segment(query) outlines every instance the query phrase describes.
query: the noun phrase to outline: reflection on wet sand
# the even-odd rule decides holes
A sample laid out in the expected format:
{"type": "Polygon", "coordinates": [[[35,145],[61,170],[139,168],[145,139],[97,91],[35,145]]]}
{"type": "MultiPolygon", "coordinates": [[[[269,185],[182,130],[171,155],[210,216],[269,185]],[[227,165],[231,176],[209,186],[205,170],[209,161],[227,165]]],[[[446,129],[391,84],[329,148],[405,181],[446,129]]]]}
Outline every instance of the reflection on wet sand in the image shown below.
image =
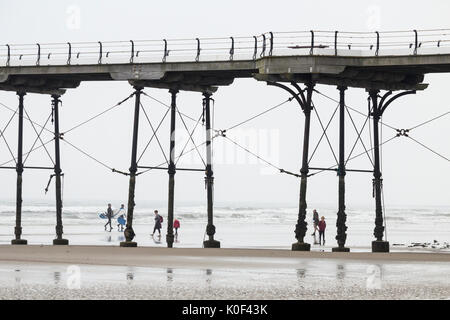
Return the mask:
{"type": "Polygon", "coordinates": [[[298,280],[304,279],[306,276],[306,269],[297,269],[296,272],[298,280]]]}
{"type": "Polygon", "coordinates": [[[15,274],[15,283],[16,285],[20,285],[21,281],[21,276],[20,271],[19,269],[15,269],[14,276],[15,274]]]}
{"type": "Polygon", "coordinates": [[[366,270],[367,277],[366,282],[366,288],[369,290],[375,289],[378,290],[382,288],[382,280],[383,274],[382,269],[383,271],[382,265],[378,264],[374,265],[369,265],[366,270]]]}
{"type": "Polygon", "coordinates": [[[161,234],[157,235],[158,236],[154,235],[153,234],[152,238],[155,244],[160,244],[162,243],[161,238],[161,234]]]}
{"type": "Polygon", "coordinates": [[[131,272],[129,272],[126,274],[126,278],[127,282],[130,282],[134,280],[134,274],[131,272]]]}
{"type": "Polygon", "coordinates": [[[58,285],[60,283],[61,279],[61,273],[59,271],[55,271],[53,274],[54,282],[55,285],[58,285]]]}
{"type": "Polygon", "coordinates": [[[377,264],[346,262],[335,260],[320,261],[312,259],[308,261],[298,260],[294,268],[286,268],[266,266],[259,268],[206,268],[206,266],[195,268],[147,267],[126,267],[110,266],[51,264],[27,264],[6,263],[0,264],[0,298],[5,299],[51,299],[55,297],[63,299],[89,299],[101,296],[109,296],[118,299],[139,299],[156,296],[162,299],[202,299],[206,298],[233,299],[335,299],[343,298],[354,299],[448,299],[450,295],[450,279],[442,275],[450,273],[450,266],[445,263],[401,263],[377,264]],[[80,288],[76,287],[77,267],[79,270],[80,288]],[[65,286],[65,280],[73,280],[65,286]],[[82,290],[75,291],[69,285],[82,290]],[[130,290],[122,290],[129,285],[130,290]]]}
{"type": "Polygon", "coordinates": [[[345,266],[341,264],[338,264],[337,266],[336,279],[340,280],[344,280],[346,275],[346,273],[345,266]]]}
{"type": "Polygon", "coordinates": [[[212,280],[212,276],[213,270],[211,269],[206,269],[206,283],[209,285],[211,285],[212,280]]]}
{"type": "Polygon", "coordinates": [[[171,268],[167,268],[166,272],[167,274],[167,282],[169,282],[169,283],[173,281],[173,269],[171,268]]]}

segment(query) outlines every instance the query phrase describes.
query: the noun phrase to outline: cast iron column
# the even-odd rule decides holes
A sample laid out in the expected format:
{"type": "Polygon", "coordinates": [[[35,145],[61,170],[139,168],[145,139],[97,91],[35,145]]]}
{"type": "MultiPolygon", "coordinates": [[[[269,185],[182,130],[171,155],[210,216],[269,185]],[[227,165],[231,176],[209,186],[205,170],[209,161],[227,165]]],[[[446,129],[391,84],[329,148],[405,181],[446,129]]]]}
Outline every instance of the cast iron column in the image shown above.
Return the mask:
{"type": "Polygon", "coordinates": [[[292,250],[297,251],[310,251],[310,244],[304,242],[304,238],[307,230],[306,213],[307,205],[306,200],[307,182],[307,178],[309,170],[308,161],[310,126],[310,119],[312,107],[312,94],[314,87],[314,83],[310,82],[306,84],[307,88],[307,94],[306,103],[303,109],[305,116],[304,138],[303,145],[303,156],[302,161],[300,189],[299,211],[298,220],[296,225],[295,234],[298,241],[297,243],[292,244],[292,250]]]}
{"type": "Polygon", "coordinates": [[[347,228],[346,224],[345,201],[345,177],[346,173],[345,166],[345,90],[348,88],[344,86],[339,86],[337,88],[340,92],[340,104],[339,108],[340,112],[339,125],[339,158],[338,175],[339,179],[338,192],[338,209],[336,226],[337,228],[337,232],[336,239],[338,243],[338,247],[332,248],[332,252],[348,252],[351,250],[345,247],[346,238],[347,236],[346,232],[347,228]]]}
{"type": "Polygon", "coordinates": [[[171,113],[170,136],[170,155],[168,172],[169,174],[169,184],[168,207],[168,216],[166,241],[169,248],[173,248],[174,236],[173,231],[174,209],[174,187],[175,181],[174,179],[176,170],[175,165],[175,130],[176,108],[176,96],[179,90],[173,89],[169,91],[171,94],[171,113]]]}
{"type": "Polygon", "coordinates": [[[374,235],[376,240],[372,242],[372,252],[389,252],[389,242],[383,240],[384,229],[383,222],[383,216],[381,199],[382,177],[380,169],[379,130],[379,122],[381,115],[381,111],[378,102],[378,90],[369,90],[369,94],[372,101],[372,105],[373,109],[372,114],[373,118],[374,142],[374,174],[373,185],[375,198],[376,212],[374,235]]]}
{"type": "Polygon", "coordinates": [[[135,235],[132,225],[134,208],[135,204],[134,200],[135,196],[135,188],[137,168],[137,154],[138,132],[139,122],[140,100],[140,96],[143,88],[135,86],[135,105],[134,116],[132,148],[131,165],[129,171],[130,171],[129,190],[128,202],[127,219],[126,228],[124,232],[125,237],[126,241],[120,243],[120,247],[136,247],[138,243],[131,241],[134,239],[135,235]]]}
{"type": "Polygon", "coordinates": [[[27,244],[27,240],[21,239],[22,229],[21,225],[22,207],[22,184],[23,162],[23,123],[24,101],[24,97],[26,94],[23,90],[16,93],[19,97],[19,112],[18,135],[18,151],[16,168],[17,176],[16,202],[16,216],[15,239],[11,240],[11,244],[27,244]]]}
{"type": "Polygon", "coordinates": [[[205,181],[207,192],[207,206],[208,222],[206,230],[206,234],[208,235],[209,239],[203,242],[204,248],[220,248],[220,241],[214,240],[215,228],[213,221],[213,182],[214,180],[212,166],[211,124],[210,119],[210,107],[211,93],[203,93],[204,99],[203,99],[205,115],[206,127],[206,160],[207,160],[205,181]]]}
{"type": "Polygon", "coordinates": [[[57,238],[53,240],[53,245],[69,245],[69,240],[61,238],[63,234],[62,213],[62,208],[61,179],[61,174],[62,172],[60,164],[60,141],[61,137],[59,127],[59,101],[60,95],[52,95],[52,102],[54,117],[54,128],[55,150],[55,161],[54,172],[55,180],[56,202],[56,236],[57,238]]]}

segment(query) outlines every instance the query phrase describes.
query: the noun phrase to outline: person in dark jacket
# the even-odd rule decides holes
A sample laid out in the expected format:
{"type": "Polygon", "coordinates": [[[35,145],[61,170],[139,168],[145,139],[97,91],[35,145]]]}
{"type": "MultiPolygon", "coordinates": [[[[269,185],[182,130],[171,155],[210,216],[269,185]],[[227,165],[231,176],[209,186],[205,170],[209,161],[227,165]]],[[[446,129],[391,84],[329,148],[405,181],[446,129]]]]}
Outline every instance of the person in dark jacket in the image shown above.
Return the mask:
{"type": "Polygon", "coordinates": [[[161,236],[161,232],[160,230],[162,227],[161,222],[162,224],[162,217],[158,214],[158,210],[155,210],[154,212],[155,216],[154,221],[155,219],[155,223],[153,233],[151,234],[152,236],[154,235],[156,230],[158,230],[159,236],[161,236]]]}
{"type": "Polygon", "coordinates": [[[314,236],[316,235],[317,227],[318,229],[319,219],[319,215],[315,208],[313,211],[313,219],[314,231],[312,235],[314,236]]]}
{"type": "Polygon", "coordinates": [[[319,234],[319,244],[322,245],[322,237],[323,239],[323,245],[325,245],[325,234],[326,224],[324,216],[322,216],[321,219],[318,224],[319,234]]]}
{"type": "Polygon", "coordinates": [[[106,216],[108,220],[109,221],[105,224],[104,229],[105,227],[105,231],[107,231],[106,227],[109,225],[110,228],[109,232],[113,231],[112,230],[111,220],[113,216],[113,211],[111,205],[112,204],[108,204],[107,213],[106,211],[106,216]]]}

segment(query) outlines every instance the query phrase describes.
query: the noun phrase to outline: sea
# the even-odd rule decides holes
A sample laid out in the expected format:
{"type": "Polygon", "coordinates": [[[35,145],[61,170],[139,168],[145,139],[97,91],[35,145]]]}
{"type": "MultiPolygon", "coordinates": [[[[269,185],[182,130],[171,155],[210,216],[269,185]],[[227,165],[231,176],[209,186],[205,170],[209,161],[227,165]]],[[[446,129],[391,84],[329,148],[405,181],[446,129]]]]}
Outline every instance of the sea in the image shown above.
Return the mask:
{"type": "MultiPolygon", "coordinates": [[[[214,223],[216,230],[215,239],[220,241],[222,248],[289,249],[296,240],[294,232],[298,214],[298,208],[293,206],[273,205],[234,205],[230,203],[218,203],[214,208],[214,223]]],[[[385,214],[386,237],[391,246],[391,251],[428,251],[450,252],[450,206],[429,206],[417,207],[400,206],[387,208],[385,214]]],[[[72,245],[105,245],[118,246],[124,239],[123,232],[118,230],[118,222],[113,218],[113,231],[105,230],[104,226],[107,221],[100,218],[99,214],[106,211],[106,204],[99,201],[66,201],[63,210],[64,237],[72,245]]],[[[167,219],[166,203],[139,203],[135,208],[133,226],[136,236],[134,240],[141,246],[166,247],[167,219]],[[164,218],[161,236],[153,235],[154,217],[153,212],[156,208],[164,218]]],[[[55,237],[56,214],[54,203],[35,201],[23,205],[22,212],[22,238],[35,245],[50,245],[55,237]]],[[[207,223],[206,204],[186,203],[175,206],[175,217],[182,223],[174,247],[187,247],[191,248],[202,247],[204,241],[207,237],[205,232],[207,223]]],[[[346,245],[353,251],[370,251],[375,220],[375,209],[369,206],[347,208],[347,238],[346,245]]],[[[332,206],[315,206],[320,216],[324,216],[327,224],[325,235],[325,245],[319,245],[317,236],[313,236],[312,208],[308,208],[308,230],[304,241],[311,244],[313,251],[330,251],[335,245],[337,209],[332,206]]],[[[14,237],[15,217],[15,201],[0,201],[0,244],[9,244],[14,237]]],[[[113,210],[118,211],[119,205],[113,210]]]]}

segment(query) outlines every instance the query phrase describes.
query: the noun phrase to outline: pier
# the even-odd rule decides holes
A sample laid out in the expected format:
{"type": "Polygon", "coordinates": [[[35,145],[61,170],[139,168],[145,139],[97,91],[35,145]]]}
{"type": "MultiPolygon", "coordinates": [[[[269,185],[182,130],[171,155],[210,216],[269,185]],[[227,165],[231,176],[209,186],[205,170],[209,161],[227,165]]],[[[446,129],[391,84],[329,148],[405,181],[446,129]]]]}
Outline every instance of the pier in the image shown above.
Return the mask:
{"type": "MultiPolygon", "coordinates": [[[[68,245],[70,240],[63,238],[63,207],[61,193],[61,180],[64,165],[60,160],[60,144],[67,132],[61,132],[59,127],[60,117],[59,109],[65,93],[70,89],[72,93],[83,81],[127,81],[130,85],[130,95],[115,106],[134,98],[134,115],[131,159],[128,173],[109,167],[113,173],[129,176],[127,223],[121,247],[136,247],[133,222],[136,181],[143,172],[156,169],[168,170],[169,185],[168,196],[167,246],[172,249],[174,240],[173,232],[175,179],[177,170],[200,171],[193,168],[177,168],[174,150],[176,146],[175,133],[177,114],[185,123],[177,105],[177,94],[181,91],[193,91],[203,94],[199,105],[204,122],[206,150],[204,168],[207,208],[207,239],[202,246],[206,248],[220,248],[220,242],[215,239],[213,192],[214,176],[212,157],[212,139],[226,137],[226,130],[218,130],[211,125],[211,102],[219,87],[232,85],[236,78],[250,78],[284,90],[297,102],[304,115],[304,127],[296,130],[303,130],[302,159],[299,172],[293,172],[279,168],[280,173],[294,176],[299,179],[299,199],[292,199],[298,202],[298,217],[292,251],[310,251],[310,244],[304,241],[308,226],[306,220],[308,179],[316,172],[330,170],[337,172],[338,182],[337,234],[335,252],[349,252],[346,242],[347,232],[345,207],[345,175],[351,172],[363,172],[372,174],[374,203],[374,238],[371,252],[389,252],[389,243],[385,238],[382,198],[383,179],[381,170],[379,130],[382,125],[381,118],[402,96],[420,93],[429,86],[423,80],[427,73],[450,73],[450,29],[372,32],[307,31],[293,32],[268,32],[257,36],[239,37],[118,41],[103,42],[6,44],[0,48],[0,90],[17,92],[19,102],[16,114],[19,125],[17,153],[14,157],[15,166],[1,168],[17,171],[16,214],[15,238],[10,242],[15,245],[27,245],[27,240],[22,238],[22,197],[23,171],[28,169],[51,170],[56,192],[56,220],[54,245],[68,245]],[[139,166],[138,161],[139,120],[143,115],[150,121],[142,106],[141,98],[147,88],[166,89],[172,102],[168,108],[170,127],[169,157],[166,163],[156,167],[139,166]],[[314,96],[321,94],[316,85],[328,85],[336,87],[336,98],[338,102],[339,148],[336,167],[324,168],[310,167],[310,123],[320,105],[314,105],[314,96]],[[25,166],[23,160],[23,120],[27,117],[24,110],[29,94],[48,94],[53,124],[53,141],[43,142],[36,128],[37,137],[44,148],[50,143],[54,144],[53,167],[25,166]],[[373,137],[373,153],[373,166],[371,170],[347,168],[345,117],[346,108],[345,93],[348,88],[360,88],[364,100],[370,100],[366,118],[372,123],[373,137]]],[[[409,130],[398,128],[398,136],[408,136],[409,130]]],[[[322,126],[324,138],[329,142],[326,127],[322,126]]],[[[43,126],[35,124],[39,130],[48,130],[43,126]]],[[[155,137],[159,127],[152,132],[155,137]]]]}

